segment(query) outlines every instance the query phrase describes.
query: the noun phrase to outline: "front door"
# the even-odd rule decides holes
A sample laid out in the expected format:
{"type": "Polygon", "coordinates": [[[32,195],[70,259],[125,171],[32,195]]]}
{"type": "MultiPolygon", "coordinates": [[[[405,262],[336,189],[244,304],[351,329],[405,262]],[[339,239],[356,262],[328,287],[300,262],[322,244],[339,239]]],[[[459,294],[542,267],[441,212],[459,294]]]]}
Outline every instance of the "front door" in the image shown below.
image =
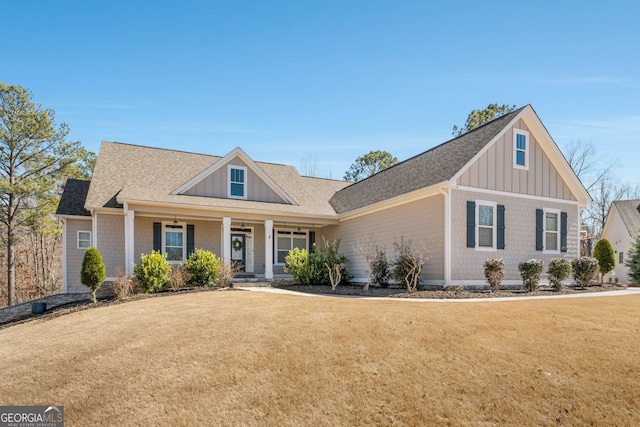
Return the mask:
{"type": "Polygon", "coordinates": [[[231,233],[231,258],[232,262],[236,263],[240,266],[241,270],[239,270],[245,272],[246,262],[246,237],[244,233],[231,233]]]}

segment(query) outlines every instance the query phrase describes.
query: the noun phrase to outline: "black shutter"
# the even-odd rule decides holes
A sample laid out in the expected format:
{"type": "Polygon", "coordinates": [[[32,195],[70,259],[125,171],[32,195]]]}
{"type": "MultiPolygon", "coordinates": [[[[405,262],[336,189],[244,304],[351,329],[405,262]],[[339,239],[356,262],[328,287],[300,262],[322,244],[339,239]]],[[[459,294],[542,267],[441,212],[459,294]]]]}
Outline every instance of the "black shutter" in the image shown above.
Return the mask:
{"type": "Polygon", "coordinates": [[[505,205],[497,205],[497,249],[505,249],[505,205]]]}
{"type": "Polygon", "coordinates": [[[561,228],[560,226],[561,233],[560,240],[561,252],[567,252],[567,213],[565,212],[561,212],[561,228]]]}
{"type": "Polygon", "coordinates": [[[476,243],[475,242],[475,213],[476,203],[473,201],[467,201],[467,247],[471,248],[475,248],[476,243]]]}
{"type": "Polygon", "coordinates": [[[162,243],[162,228],[161,223],[153,223],[153,250],[156,251],[161,251],[162,243]]]}
{"type": "Polygon", "coordinates": [[[543,228],[544,214],[542,209],[536,209],[536,251],[543,251],[544,246],[543,245],[543,228]]]}
{"type": "Polygon", "coordinates": [[[187,227],[187,234],[186,238],[187,242],[187,259],[194,251],[194,225],[192,224],[188,224],[187,227]]]}
{"type": "Polygon", "coordinates": [[[311,253],[315,252],[315,246],[314,248],[315,240],[315,231],[310,231],[309,234],[309,253],[311,253]]]}

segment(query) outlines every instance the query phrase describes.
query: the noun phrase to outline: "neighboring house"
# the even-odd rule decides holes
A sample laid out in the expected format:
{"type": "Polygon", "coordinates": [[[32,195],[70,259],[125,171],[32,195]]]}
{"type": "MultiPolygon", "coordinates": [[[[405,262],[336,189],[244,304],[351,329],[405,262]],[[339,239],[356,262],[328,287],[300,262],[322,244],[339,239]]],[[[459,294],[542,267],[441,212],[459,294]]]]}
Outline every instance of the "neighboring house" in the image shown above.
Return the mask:
{"type": "Polygon", "coordinates": [[[64,220],[64,278],[66,292],[86,292],[79,280],[79,269],[86,247],[96,246],[103,256],[110,277],[118,266],[131,270],[132,263],[140,261],[140,255],[156,249],[166,253],[170,262],[182,262],[194,248],[205,248],[224,258],[243,263],[246,274],[270,280],[283,274],[285,256],[291,248],[310,248],[326,239],[342,238],[340,249],[350,259],[346,267],[358,282],[366,280],[366,262],[355,248],[369,236],[394,259],[394,243],[403,237],[431,252],[422,274],[422,283],[442,285],[455,284],[476,285],[485,284],[482,263],[491,256],[506,259],[505,284],[521,284],[516,263],[530,258],[575,257],[579,255],[579,214],[592,200],[530,105],[528,105],[355,184],[339,181],[300,176],[292,166],[256,162],[239,148],[222,157],[108,142],[102,143],[91,182],[68,180],[57,214],[64,220]]]}
{"type": "Polygon", "coordinates": [[[607,239],[612,245],[616,255],[616,266],[614,269],[614,274],[609,274],[605,275],[604,280],[608,282],[631,283],[629,276],[629,268],[624,265],[625,260],[631,245],[635,237],[640,230],[640,199],[633,200],[618,200],[613,202],[610,208],[603,230],[601,237],[607,239]]]}

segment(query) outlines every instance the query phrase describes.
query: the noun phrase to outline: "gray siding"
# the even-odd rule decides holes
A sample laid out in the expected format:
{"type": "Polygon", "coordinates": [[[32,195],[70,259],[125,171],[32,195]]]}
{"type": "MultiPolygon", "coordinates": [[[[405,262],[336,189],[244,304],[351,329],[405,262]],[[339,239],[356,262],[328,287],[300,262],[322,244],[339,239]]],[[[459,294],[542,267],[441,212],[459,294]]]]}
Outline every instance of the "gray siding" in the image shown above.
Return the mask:
{"type": "Polygon", "coordinates": [[[66,267],[67,289],[67,293],[87,293],[91,291],[86,287],[80,282],[80,275],[82,263],[86,250],[77,248],[77,231],[87,231],[91,232],[92,228],[92,221],[90,218],[88,220],[70,219],[66,219],[66,261],[66,267]]]}
{"type": "Polygon", "coordinates": [[[628,230],[621,217],[615,205],[613,205],[602,234],[602,238],[606,238],[612,245],[615,252],[616,261],[616,265],[614,269],[615,275],[607,274],[603,280],[608,281],[610,277],[613,282],[617,278],[620,283],[630,284],[632,282],[629,276],[629,268],[624,265],[619,263],[619,253],[623,251],[624,261],[628,259],[628,252],[633,241],[633,237],[629,234],[628,230]]]}
{"type": "Polygon", "coordinates": [[[277,203],[287,203],[250,168],[240,159],[236,157],[183,193],[186,194],[196,196],[224,198],[228,198],[228,165],[241,166],[247,167],[246,187],[247,193],[247,200],[277,203]]]}
{"type": "Polygon", "coordinates": [[[96,214],[97,220],[97,248],[101,254],[105,264],[107,277],[111,277],[115,276],[117,266],[122,268],[125,264],[124,223],[124,215],[116,214],[96,214]]]}
{"type": "Polygon", "coordinates": [[[517,265],[519,261],[534,258],[543,260],[545,271],[548,261],[553,257],[574,258],[579,255],[578,235],[579,231],[579,209],[577,204],[567,203],[561,201],[555,202],[506,195],[498,195],[460,190],[452,190],[452,281],[477,280],[484,280],[483,263],[488,258],[502,258],[506,261],[505,280],[521,280],[517,265]],[[475,200],[490,201],[505,205],[505,249],[493,251],[479,251],[474,248],[466,248],[466,202],[475,200]],[[544,208],[560,209],[568,214],[567,253],[547,254],[536,250],[536,210],[544,208]]]}
{"type": "Polygon", "coordinates": [[[417,248],[422,242],[431,254],[430,258],[423,268],[421,279],[427,283],[443,283],[444,277],[444,197],[440,195],[409,203],[345,221],[336,226],[322,228],[318,234],[317,243],[322,244],[322,236],[328,239],[342,238],[340,249],[348,258],[346,268],[355,279],[366,280],[367,276],[367,264],[363,255],[357,253],[358,239],[362,240],[370,234],[378,246],[385,250],[389,260],[393,261],[395,257],[394,244],[402,235],[406,239],[412,239],[417,248]]]}
{"type": "Polygon", "coordinates": [[[529,131],[529,166],[528,170],[517,169],[513,167],[513,127],[507,129],[503,136],[494,144],[473,164],[459,177],[457,184],[471,187],[569,200],[577,200],[552,164],[533,134],[521,118],[514,128],[529,131]]]}

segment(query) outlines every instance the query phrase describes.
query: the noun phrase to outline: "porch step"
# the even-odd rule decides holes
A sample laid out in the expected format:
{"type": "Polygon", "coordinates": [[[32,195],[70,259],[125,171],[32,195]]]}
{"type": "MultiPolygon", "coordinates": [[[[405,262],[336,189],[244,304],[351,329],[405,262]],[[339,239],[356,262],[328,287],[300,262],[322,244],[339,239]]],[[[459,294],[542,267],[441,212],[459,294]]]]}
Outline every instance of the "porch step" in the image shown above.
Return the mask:
{"type": "Polygon", "coordinates": [[[264,279],[239,279],[236,277],[233,281],[233,286],[237,285],[245,287],[271,287],[271,282],[264,281],[264,279]]]}

